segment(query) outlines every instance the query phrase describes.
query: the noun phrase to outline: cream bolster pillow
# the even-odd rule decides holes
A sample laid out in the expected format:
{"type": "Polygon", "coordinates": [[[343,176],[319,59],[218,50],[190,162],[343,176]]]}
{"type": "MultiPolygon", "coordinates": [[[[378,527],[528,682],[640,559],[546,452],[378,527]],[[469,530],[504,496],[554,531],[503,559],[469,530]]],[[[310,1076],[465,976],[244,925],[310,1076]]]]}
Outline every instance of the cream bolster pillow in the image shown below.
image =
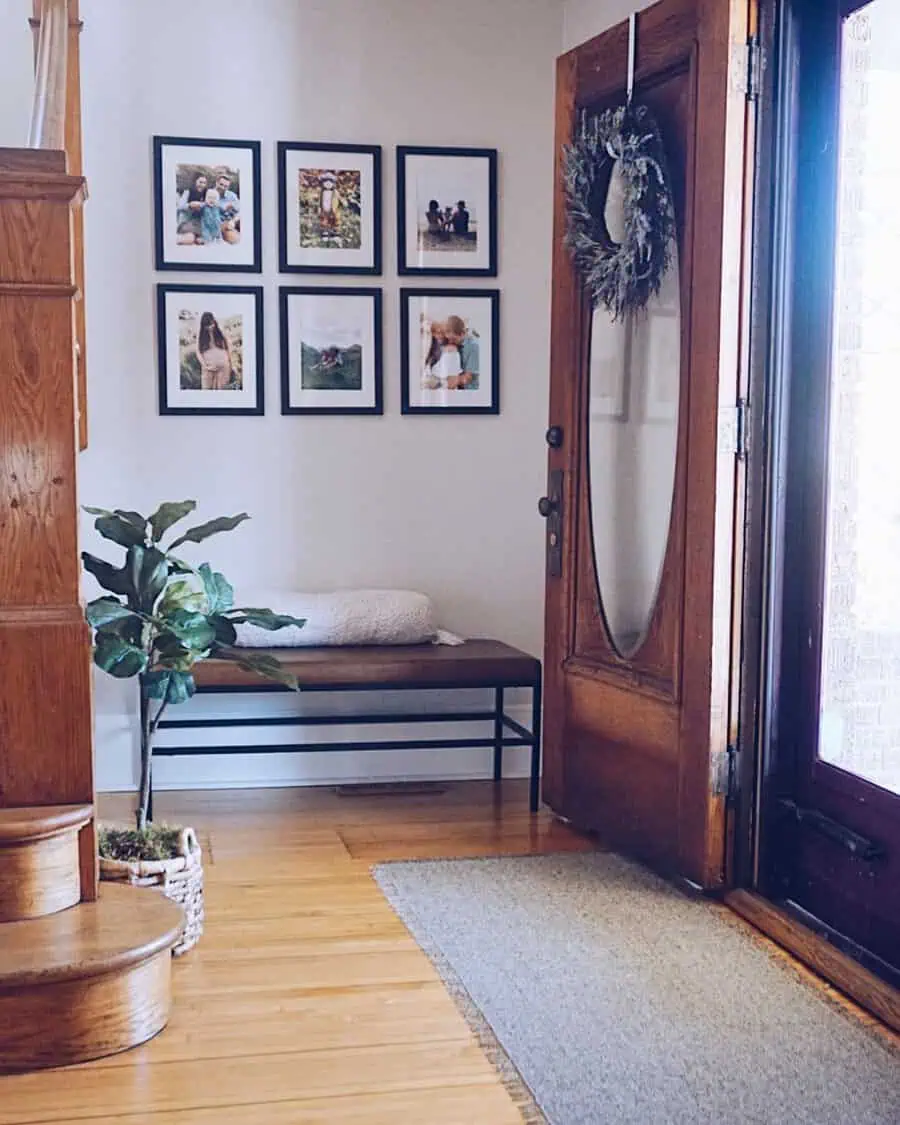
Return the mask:
{"type": "Polygon", "coordinates": [[[288,627],[272,632],[249,624],[237,625],[237,645],[243,647],[293,647],[414,644],[435,641],[438,633],[433,604],[426,595],[414,591],[394,590],[346,590],[323,593],[308,593],[293,591],[261,591],[243,590],[236,593],[235,605],[266,609],[307,620],[304,628],[288,627]]]}

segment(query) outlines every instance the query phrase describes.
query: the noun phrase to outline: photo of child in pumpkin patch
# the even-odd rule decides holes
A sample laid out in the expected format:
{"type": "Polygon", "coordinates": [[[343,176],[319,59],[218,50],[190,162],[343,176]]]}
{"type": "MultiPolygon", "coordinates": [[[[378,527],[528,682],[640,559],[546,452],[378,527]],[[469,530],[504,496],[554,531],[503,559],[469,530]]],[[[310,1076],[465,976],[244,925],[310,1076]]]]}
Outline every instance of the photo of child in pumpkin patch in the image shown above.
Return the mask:
{"type": "Polygon", "coordinates": [[[357,169],[316,169],[301,168],[299,172],[299,240],[301,248],[352,250],[358,250],[362,244],[361,215],[361,172],[357,169]]]}

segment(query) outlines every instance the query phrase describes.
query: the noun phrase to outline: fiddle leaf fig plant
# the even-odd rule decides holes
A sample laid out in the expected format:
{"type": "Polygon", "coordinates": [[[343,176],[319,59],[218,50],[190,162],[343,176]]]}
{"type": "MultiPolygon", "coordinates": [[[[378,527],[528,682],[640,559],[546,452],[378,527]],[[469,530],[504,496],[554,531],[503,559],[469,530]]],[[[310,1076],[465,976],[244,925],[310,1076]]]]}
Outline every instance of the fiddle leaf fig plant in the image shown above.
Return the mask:
{"type": "Polygon", "coordinates": [[[197,507],[194,500],[163,503],[149,518],[135,511],[88,508],[99,535],[125,549],[124,564],[119,567],[86,551],[82,553],[83,566],[108,593],[88,603],[85,614],[94,636],[94,662],[106,673],[120,679],[137,677],[140,697],[141,778],[136,821],[139,834],[147,831],[153,740],[167,705],[183,703],[195,695],[194,664],[212,657],[234,661],[243,668],[297,690],[297,681],[272,655],[237,648],[237,624],[248,623],[267,630],[304,626],[306,621],[265,608],[235,608],[233,589],[225,577],[206,562],[195,568],[172,553],[186,543],[199,544],[216,534],[234,529],[250,517],[246,513],[218,518],[188,529],[165,546],[162,539],[197,507]]]}

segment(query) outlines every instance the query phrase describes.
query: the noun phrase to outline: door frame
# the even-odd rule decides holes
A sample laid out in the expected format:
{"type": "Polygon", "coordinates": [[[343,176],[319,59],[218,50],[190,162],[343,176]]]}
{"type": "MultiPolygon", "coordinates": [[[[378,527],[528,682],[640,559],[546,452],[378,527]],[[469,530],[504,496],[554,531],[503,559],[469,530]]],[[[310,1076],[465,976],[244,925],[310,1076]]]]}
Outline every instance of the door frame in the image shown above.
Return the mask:
{"type": "MultiPolygon", "coordinates": [[[[654,73],[655,59],[640,53],[641,28],[664,34],[669,50],[677,43],[697,58],[694,149],[704,151],[703,167],[693,170],[692,213],[703,218],[693,226],[693,287],[704,294],[704,302],[691,302],[682,330],[691,342],[690,394],[683,394],[679,444],[686,453],[684,506],[686,523],[678,709],[670,752],[677,755],[676,854],[671,857],[671,871],[704,891],[723,888],[728,846],[726,809],[735,706],[737,635],[741,615],[735,611],[735,532],[743,525],[743,493],[735,435],[740,388],[742,315],[744,303],[746,157],[750,108],[743,83],[749,22],[757,0],[668,0],[639,12],[636,81],[654,73]]],[[[556,184],[554,216],[550,427],[561,427],[568,439],[548,453],[548,474],[563,473],[561,502],[565,535],[578,536],[573,522],[576,509],[578,409],[571,387],[578,386],[585,359],[584,303],[564,242],[565,202],[560,188],[562,145],[573,136],[578,107],[624,91],[629,28],[626,21],[560,57],[557,68],[556,119],[556,184]]],[[[545,669],[546,683],[544,800],[566,816],[566,761],[561,751],[565,727],[565,664],[574,650],[574,555],[565,550],[561,576],[547,580],[545,669]]]]}
{"type": "Polygon", "coordinates": [[[835,933],[824,926],[813,928],[793,913],[771,902],[760,890],[765,805],[762,797],[778,767],[771,749],[777,724],[777,682],[782,641],[780,616],[775,610],[782,598],[783,574],[775,560],[783,556],[784,526],[771,518],[772,511],[784,513],[788,484],[781,470],[790,431],[784,420],[790,399],[791,330],[793,313],[795,172],[799,128],[796,56],[799,41],[796,8],[791,0],[759,0],[759,42],[763,60],[757,125],[748,375],[749,439],[753,455],[748,462],[743,570],[741,675],[735,755],[731,829],[733,858],[725,900],[733,909],[894,1029],[900,1032],[900,992],[843,949],[835,933]]]}

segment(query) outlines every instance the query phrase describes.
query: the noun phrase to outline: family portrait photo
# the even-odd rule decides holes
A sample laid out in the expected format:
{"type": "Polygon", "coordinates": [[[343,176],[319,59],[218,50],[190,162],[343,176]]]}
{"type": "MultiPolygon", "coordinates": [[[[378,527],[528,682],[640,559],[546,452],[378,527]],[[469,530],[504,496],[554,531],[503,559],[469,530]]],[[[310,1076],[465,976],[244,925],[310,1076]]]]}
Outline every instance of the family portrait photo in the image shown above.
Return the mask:
{"type": "Polygon", "coordinates": [[[381,379],[381,290],[353,290],[282,288],[281,293],[282,376],[282,414],[319,413],[382,413],[381,379]]]}
{"type": "Polygon", "coordinates": [[[157,269],[190,270],[241,270],[258,272],[260,268],[259,142],[202,141],[154,137],[154,149],[157,269]]]}
{"type": "Polygon", "coordinates": [[[160,408],[162,413],[262,413],[262,291],[257,288],[184,286],[158,286],[158,340],[160,371],[160,408]]]}
{"type": "Polygon", "coordinates": [[[180,164],[176,166],[176,220],[177,240],[179,245],[201,246],[221,241],[234,245],[240,241],[241,224],[240,211],[240,178],[238,170],[222,166],[217,168],[180,164]]]}
{"type": "Polygon", "coordinates": [[[496,276],[496,150],[403,147],[398,149],[398,267],[401,274],[496,276]]]}
{"type": "Polygon", "coordinates": [[[499,408],[499,293],[495,291],[435,291],[403,290],[401,294],[403,387],[403,412],[468,412],[497,413],[499,408]]]}
{"type": "Polygon", "coordinates": [[[281,142],[278,146],[279,182],[279,247],[280,267],[283,272],[350,274],[375,274],[381,272],[380,251],[380,172],[381,149],[377,146],[339,145],[324,146],[305,142],[281,142]]]}

